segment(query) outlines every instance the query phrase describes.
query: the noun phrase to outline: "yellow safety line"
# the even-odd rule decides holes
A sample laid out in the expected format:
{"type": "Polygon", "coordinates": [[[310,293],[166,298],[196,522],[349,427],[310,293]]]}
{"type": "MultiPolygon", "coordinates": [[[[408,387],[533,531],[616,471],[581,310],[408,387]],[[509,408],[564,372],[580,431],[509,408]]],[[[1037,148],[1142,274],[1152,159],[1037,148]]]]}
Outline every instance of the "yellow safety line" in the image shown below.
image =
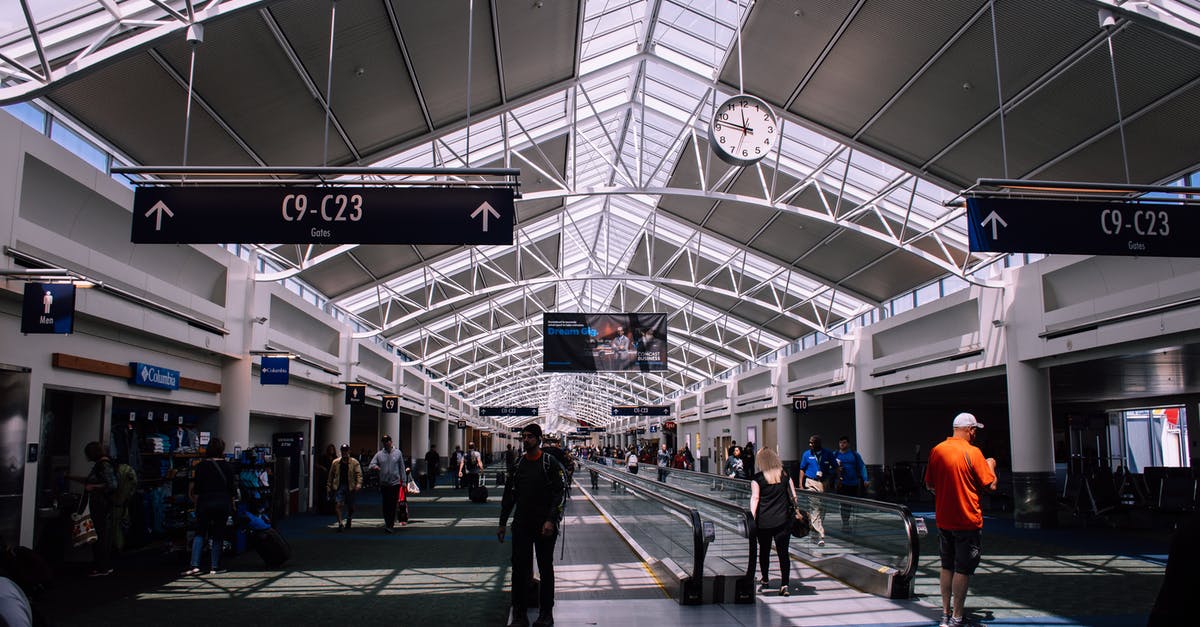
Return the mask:
{"type": "Polygon", "coordinates": [[[616,526],[605,513],[603,509],[587,490],[577,480],[576,484],[579,488],[579,491],[583,493],[598,511],[605,523],[612,527],[619,537],[639,559],[643,568],[659,588],[664,597],[668,599],[674,598],[669,593],[661,580],[654,572],[645,559],[642,559],[638,553],[629,542],[624,534],[617,531],[616,526]]]}

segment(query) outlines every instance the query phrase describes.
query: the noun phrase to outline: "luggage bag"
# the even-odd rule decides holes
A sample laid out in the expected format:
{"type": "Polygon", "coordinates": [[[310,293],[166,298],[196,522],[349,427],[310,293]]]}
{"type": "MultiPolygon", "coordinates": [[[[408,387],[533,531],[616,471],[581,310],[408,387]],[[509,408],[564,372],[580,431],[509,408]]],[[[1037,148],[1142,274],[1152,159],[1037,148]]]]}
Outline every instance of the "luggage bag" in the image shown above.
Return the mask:
{"type": "Polygon", "coordinates": [[[488,496],[488,489],[482,485],[478,485],[470,489],[469,494],[470,501],[476,503],[486,503],[488,496]]]}
{"type": "Polygon", "coordinates": [[[270,568],[277,568],[290,559],[292,555],[292,548],[274,527],[255,532],[255,548],[264,561],[265,565],[270,568]]]}

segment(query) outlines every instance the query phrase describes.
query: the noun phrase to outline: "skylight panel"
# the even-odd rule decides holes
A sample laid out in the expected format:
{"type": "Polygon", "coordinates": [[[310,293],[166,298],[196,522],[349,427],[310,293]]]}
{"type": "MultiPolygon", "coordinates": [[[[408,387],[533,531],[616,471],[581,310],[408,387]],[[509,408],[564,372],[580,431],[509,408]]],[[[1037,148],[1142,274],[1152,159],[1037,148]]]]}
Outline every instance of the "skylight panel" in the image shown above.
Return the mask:
{"type": "Polygon", "coordinates": [[[582,75],[610,65],[618,63],[622,60],[635,56],[637,53],[637,42],[630,42],[620,47],[590,57],[581,61],[580,66],[580,71],[582,75]]]}

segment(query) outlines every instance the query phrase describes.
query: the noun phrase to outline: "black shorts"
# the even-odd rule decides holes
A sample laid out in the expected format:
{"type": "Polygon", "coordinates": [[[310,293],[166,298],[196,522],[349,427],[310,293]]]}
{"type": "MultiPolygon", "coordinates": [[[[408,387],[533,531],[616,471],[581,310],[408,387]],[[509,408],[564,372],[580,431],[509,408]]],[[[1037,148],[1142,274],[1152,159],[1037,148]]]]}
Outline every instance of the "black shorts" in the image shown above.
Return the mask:
{"type": "Polygon", "coordinates": [[[939,528],[939,549],[941,561],[941,568],[969,576],[973,574],[981,559],[981,530],[948,530],[939,528]]]}

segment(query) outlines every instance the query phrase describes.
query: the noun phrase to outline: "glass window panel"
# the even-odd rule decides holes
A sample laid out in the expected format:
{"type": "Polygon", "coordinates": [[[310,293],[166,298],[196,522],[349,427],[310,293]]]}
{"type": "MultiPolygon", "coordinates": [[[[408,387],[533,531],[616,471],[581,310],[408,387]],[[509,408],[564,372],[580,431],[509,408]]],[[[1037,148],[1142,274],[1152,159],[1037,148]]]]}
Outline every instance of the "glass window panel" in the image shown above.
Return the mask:
{"type": "Polygon", "coordinates": [[[961,290],[966,289],[970,284],[960,276],[946,276],[942,281],[942,291],[943,295],[949,295],[961,290]]]}
{"type": "Polygon", "coordinates": [[[913,308],[913,296],[911,292],[896,298],[891,301],[892,315],[897,315],[913,308]]]}
{"type": "Polygon", "coordinates": [[[931,302],[940,298],[940,286],[938,282],[937,282],[918,288],[915,292],[916,305],[919,306],[931,302]]]}
{"type": "Polygon", "coordinates": [[[31,127],[40,133],[45,132],[45,125],[46,117],[44,112],[39,108],[31,104],[22,102],[3,107],[3,109],[31,127]]]}
{"type": "Polygon", "coordinates": [[[106,172],[107,164],[107,153],[62,124],[52,119],[51,124],[51,138],[56,142],[98,169],[106,172]]]}

